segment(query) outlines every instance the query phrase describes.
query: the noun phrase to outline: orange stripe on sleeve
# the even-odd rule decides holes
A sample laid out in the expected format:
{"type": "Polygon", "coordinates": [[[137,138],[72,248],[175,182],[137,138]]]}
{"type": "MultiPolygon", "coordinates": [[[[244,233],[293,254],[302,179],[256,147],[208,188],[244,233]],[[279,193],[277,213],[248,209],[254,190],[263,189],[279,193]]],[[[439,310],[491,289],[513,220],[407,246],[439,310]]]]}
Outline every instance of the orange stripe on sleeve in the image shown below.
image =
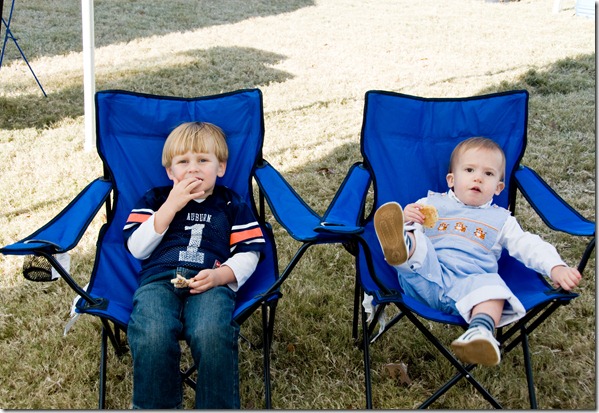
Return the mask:
{"type": "Polygon", "coordinates": [[[129,223],[135,222],[138,223],[142,223],[148,220],[149,219],[151,215],[145,214],[135,213],[131,213],[128,218],[127,221],[129,223]]]}
{"type": "Polygon", "coordinates": [[[237,232],[231,234],[230,241],[230,245],[234,245],[247,240],[263,236],[261,229],[258,227],[255,228],[237,232]]]}

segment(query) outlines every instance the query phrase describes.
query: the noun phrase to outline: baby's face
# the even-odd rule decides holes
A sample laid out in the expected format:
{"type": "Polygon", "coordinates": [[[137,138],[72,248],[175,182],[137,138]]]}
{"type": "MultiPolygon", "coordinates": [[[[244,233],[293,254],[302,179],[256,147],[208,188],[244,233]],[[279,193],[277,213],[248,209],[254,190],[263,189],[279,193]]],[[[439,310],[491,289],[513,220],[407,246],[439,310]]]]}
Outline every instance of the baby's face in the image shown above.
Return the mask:
{"type": "Polygon", "coordinates": [[[481,148],[475,148],[464,151],[458,158],[453,172],[447,175],[447,182],[449,187],[453,189],[456,196],[465,204],[471,206],[481,206],[491,201],[494,195],[499,195],[505,186],[501,180],[503,173],[502,167],[503,163],[502,155],[498,151],[481,148]]]}

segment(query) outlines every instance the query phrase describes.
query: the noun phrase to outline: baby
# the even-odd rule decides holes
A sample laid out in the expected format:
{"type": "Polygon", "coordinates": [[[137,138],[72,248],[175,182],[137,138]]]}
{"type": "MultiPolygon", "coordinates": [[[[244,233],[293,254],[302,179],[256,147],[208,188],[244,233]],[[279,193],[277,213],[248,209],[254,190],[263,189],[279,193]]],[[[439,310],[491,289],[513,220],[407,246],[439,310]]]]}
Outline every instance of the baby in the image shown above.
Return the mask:
{"type": "Polygon", "coordinates": [[[549,275],[555,285],[569,291],[580,283],[581,276],[578,270],[565,265],[554,247],[537,236],[523,230],[509,211],[492,203],[493,195],[499,195],[504,188],[505,156],[501,148],[492,140],[485,138],[470,138],[458,144],[451,155],[449,171],[446,177],[449,190],[445,193],[429,192],[428,196],[402,208],[397,202],[383,204],[375,213],[374,220],[375,230],[387,262],[397,270],[400,284],[405,293],[436,309],[452,314],[460,314],[469,325],[468,330],[450,344],[456,355],[462,362],[492,366],[500,363],[500,350],[494,336],[495,329],[519,319],[526,313],[524,307],[498,274],[498,260],[503,249],[528,267],[542,274],[549,275]],[[424,228],[423,205],[433,205],[438,212],[439,221],[431,228],[424,228]]]}

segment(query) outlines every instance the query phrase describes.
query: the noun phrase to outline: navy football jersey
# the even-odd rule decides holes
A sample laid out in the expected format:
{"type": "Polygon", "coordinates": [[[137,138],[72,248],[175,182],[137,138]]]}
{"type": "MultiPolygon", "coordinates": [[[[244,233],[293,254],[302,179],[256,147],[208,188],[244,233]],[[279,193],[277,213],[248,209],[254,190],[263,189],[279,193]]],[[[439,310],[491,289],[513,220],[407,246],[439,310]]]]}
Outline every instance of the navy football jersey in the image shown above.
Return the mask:
{"type": "MultiPolygon", "coordinates": [[[[161,241],[148,258],[142,261],[141,279],[153,274],[181,267],[199,271],[204,269],[217,267],[235,253],[253,251],[262,253],[265,243],[261,229],[249,206],[234,191],[222,186],[216,186],[213,193],[202,202],[191,201],[175,215],[161,241]]],[[[172,187],[156,187],[148,191],[131,213],[124,228],[125,243],[138,226],[152,216],[167,199],[172,187]]]]}

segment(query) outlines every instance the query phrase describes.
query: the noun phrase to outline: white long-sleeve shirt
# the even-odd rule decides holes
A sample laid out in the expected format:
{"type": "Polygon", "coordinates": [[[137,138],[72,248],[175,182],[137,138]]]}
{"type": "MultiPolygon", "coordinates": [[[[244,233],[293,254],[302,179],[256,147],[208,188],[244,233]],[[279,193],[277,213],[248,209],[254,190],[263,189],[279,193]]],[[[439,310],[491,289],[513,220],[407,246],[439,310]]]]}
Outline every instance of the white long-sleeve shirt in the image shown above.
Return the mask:
{"type": "MultiPolygon", "coordinates": [[[[157,233],[154,228],[154,214],[149,219],[142,223],[132,234],[127,241],[127,246],[131,254],[137,259],[142,260],[148,258],[161,241],[167,230],[162,233],[157,233]]],[[[236,253],[222,264],[231,268],[236,278],[236,282],[227,284],[235,292],[244,284],[254,271],[258,263],[260,254],[254,251],[236,253]]]]}
{"type": "MultiPolygon", "coordinates": [[[[496,241],[491,250],[498,260],[504,248],[509,254],[529,268],[550,278],[551,269],[560,265],[566,266],[554,246],[543,240],[537,235],[523,230],[514,216],[510,215],[501,229],[499,233],[496,241]]],[[[457,202],[462,203],[450,189],[448,196],[457,202]]],[[[422,198],[416,202],[422,204],[427,204],[427,198],[422,198]]],[[[422,225],[418,224],[413,224],[416,229],[423,230],[422,225]]],[[[478,208],[486,208],[490,207],[492,202],[490,202],[478,208]]]]}

